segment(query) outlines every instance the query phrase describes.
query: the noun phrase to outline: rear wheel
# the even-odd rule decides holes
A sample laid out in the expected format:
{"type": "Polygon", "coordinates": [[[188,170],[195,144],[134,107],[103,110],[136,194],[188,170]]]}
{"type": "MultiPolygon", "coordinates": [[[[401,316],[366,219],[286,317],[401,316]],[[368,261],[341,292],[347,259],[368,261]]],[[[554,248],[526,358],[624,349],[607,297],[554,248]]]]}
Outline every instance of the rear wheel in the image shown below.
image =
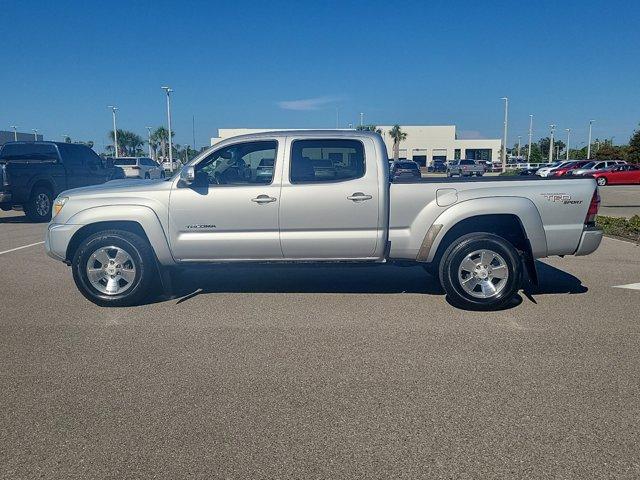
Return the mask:
{"type": "Polygon", "coordinates": [[[600,176],[602,177],[598,177],[596,181],[598,186],[604,186],[607,184],[607,180],[606,177],[600,176]]]}
{"type": "Polygon", "coordinates": [[[82,241],[73,258],[72,267],[74,280],[81,293],[90,301],[101,306],[128,306],[138,304],[148,296],[157,270],[151,248],[146,240],[131,232],[119,230],[107,230],[95,234],[82,241]]]}
{"type": "Polygon", "coordinates": [[[146,174],[145,172],[144,179],[150,179],[150,175],[148,172],[146,174]]]}
{"type": "Polygon", "coordinates": [[[454,241],[446,250],[440,263],[439,274],[442,286],[453,304],[465,308],[484,310],[497,309],[508,303],[517,293],[521,285],[522,271],[522,262],[517,250],[507,241],[501,237],[487,233],[474,233],[462,237],[454,241]]]}
{"type": "Polygon", "coordinates": [[[25,213],[29,219],[35,222],[46,222],[50,221],[52,214],[51,209],[52,211],[53,194],[50,190],[44,187],[37,187],[33,190],[28,202],[25,206],[25,213]]]}

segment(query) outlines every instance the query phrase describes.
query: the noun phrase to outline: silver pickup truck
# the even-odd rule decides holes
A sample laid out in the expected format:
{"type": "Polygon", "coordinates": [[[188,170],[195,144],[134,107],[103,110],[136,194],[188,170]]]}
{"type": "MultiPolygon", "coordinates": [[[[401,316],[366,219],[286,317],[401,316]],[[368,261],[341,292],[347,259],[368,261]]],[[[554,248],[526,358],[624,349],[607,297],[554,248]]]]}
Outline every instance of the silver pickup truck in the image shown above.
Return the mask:
{"type": "Polygon", "coordinates": [[[420,178],[390,182],[387,152],[381,137],[374,132],[320,131],[280,131],[240,136],[221,141],[184,166],[176,176],[163,180],[137,180],[119,181],[62,192],[54,202],[54,215],[45,237],[47,254],[71,266],[75,283],[85,297],[101,306],[123,306],[143,302],[154,289],[152,284],[159,279],[170,280],[175,268],[186,265],[249,262],[358,262],[374,264],[397,262],[423,264],[441,283],[451,301],[464,308],[489,309],[500,307],[518,293],[524,274],[536,282],[534,259],[555,255],[587,255],[600,245],[602,234],[593,224],[600,200],[595,182],[591,177],[568,180],[533,177],[488,177],[464,180],[420,178]]]}
{"type": "Polygon", "coordinates": [[[461,176],[483,176],[485,172],[485,168],[483,164],[475,162],[474,160],[466,160],[457,160],[447,165],[446,173],[449,178],[455,175],[461,176]]]}

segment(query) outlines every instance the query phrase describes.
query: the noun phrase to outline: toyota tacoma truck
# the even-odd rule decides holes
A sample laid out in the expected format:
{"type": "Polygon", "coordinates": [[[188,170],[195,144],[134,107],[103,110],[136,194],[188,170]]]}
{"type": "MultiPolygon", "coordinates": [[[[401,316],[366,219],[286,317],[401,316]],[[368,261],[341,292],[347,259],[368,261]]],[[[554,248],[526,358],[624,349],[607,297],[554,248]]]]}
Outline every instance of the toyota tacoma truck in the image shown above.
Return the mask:
{"type": "Polygon", "coordinates": [[[456,160],[448,165],[446,171],[447,176],[450,177],[457,175],[461,177],[464,176],[480,176],[484,175],[485,171],[485,167],[483,164],[475,162],[474,160],[456,160]]]}
{"type": "Polygon", "coordinates": [[[383,138],[374,132],[320,131],[283,131],[245,135],[224,140],[200,154],[171,178],[157,181],[115,182],[63,192],[54,202],[54,216],[46,231],[45,246],[49,256],[69,264],[77,287],[86,298],[100,306],[124,306],[143,302],[155,289],[157,279],[169,282],[176,268],[197,264],[311,262],[355,262],[375,265],[390,262],[421,264],[439,279],[451,302],[464,308],[492,309],[501,307],[516,295],[526,274],[536,283],[535,259],[555,255],[587,255],[598,248],[603,234],[593,223],[600,202],[596,184],[592,178],[544,179],[537,177],[489,177],[461,180],[421,178],[389,182],[389,163],[383,138]],[[219,176],[218,164],[245,164],[250,172],[235,171],[219,176]],[[269,178],[257,171],[266,164],[272,165],[269,178]],[[325,171],[327,163],[332,164],[331,176],[325,171]]]}

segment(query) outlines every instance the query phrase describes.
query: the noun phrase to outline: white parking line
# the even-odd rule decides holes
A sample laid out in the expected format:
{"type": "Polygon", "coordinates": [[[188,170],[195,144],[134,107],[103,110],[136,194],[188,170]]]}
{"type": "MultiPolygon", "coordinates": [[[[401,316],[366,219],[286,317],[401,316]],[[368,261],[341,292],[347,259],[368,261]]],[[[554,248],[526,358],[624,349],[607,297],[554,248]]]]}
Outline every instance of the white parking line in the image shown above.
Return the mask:
{"type": "Polygon", "coordinates": [[[19,250],[23,249],[42,244],[44,244],[44,241],[40,241],[35,243],[18,247],[4,251],[0,252],[0,256],[1,255],[13,252],[19,250]]]}
{"type": "Polygon", "coordinates": [[[627,284],[623,285],[613,286],[613,288],[623,288],[627,289],[640,290],[640,283],[634,283],[632,284],[627,284]]]}

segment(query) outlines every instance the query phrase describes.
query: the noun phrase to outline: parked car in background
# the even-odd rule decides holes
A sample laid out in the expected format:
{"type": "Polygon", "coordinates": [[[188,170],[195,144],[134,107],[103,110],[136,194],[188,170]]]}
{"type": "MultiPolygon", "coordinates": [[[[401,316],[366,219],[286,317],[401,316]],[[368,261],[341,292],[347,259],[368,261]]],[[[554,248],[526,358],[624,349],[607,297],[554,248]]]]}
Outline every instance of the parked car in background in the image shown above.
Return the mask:
{"type": "Polygon", "coordinates": [[[274,158],[264,158],[260,160],[256,170],[255,178],[258,183],[270,183],[273,176],[274,164],[274,158]]]}
{"type": "Polygon", "coordinates": [[[564,166],[570,163],[571,162],[565,161],[557,161],[559,162],[555,162],[548,166],[539,168],[536,173],[536,175],[543,177],[547,177],[551,175],[555,170],[564,166]]]}
{"type": "Polygon", "coordinates": [[[550,176],[556,177],[566,175],[570,171],[582,168],[590,161],[587,160],[580,161],[570,161],[552,170],[550,176]]]}
{"type": "Polygon", "coordinates": [[[421,178],[421,174],[419,166],[416,162],[409,160],[403,160],[401,161],[393,162],[390,172],[390,176],[391,180],[414,177],[417,178],[421,178]]]}
{"type": "Polygon", "coordinates": [[[427,171],[430,172],[438,173],[442,173],[446,172],[447,168],[446,162],[442,160],[434,160],[432,164],[427,167],[427,171]]]}
{"type": "Polygon", "coordinates": [[[640,184],[640,166],[628,164],[624,164],[622,165],[618,165],[602,170],[597,171],[589,175],[596,179],[596,183],[600,186],[604,186],[610,184],[640,184]]]}
{"type": "Polygon", "coordinates": [[[456,175],[461,176],[480,176],[484,175],[485,171],[485,167],[483,165],[479,164],[472,160],[462,159],[464,160],[457,160],[449,164],[448,164],[446,172],[448,177],[451,177],[456,175]]]}
{"type": "Polygon", "coordinates": [[[597,249],[604,233],[594,224],[600,198],[594,178],[547,179],[487,177],[469,181],[411,177],[389,183],[387,149],[380,135],[373,132],[342,130],[321,131],[306,130],[258,133],[225,139],[193,159],[169,182],[121,182],[111,185],[70,190],[56,199],[56,214],[46,232],[45,249],[50,256],[69,265],[77,287],[88,300],[103,306],[130,306],[159,291],[155,280],[171,278],[173,269],[183,266],[242,262],[277,263],[341,262],[376,265],[394,260],[419,265],[436,274],[451,303],[473,309],[496,309],[512,303],[526,276],[537,282],[535,259],[555,255],[586,255],[597,249]],[[253,172],[249,179],[231,178],[221,187],[212,167],[221,158],[232,158],[257,168],[259,158],[275,158],[277,166],[269,183],[257,183],[253,172]],[[313,167],[313,161],[331,158],[338,169],[335,179],[323,178],[313,167]]]}
{"type": "Polygon", "coordinates": [[[87,146],[81,144],[40,141],[36,142],[9,142],[3,145],[0,151],[0,210],[22,209],[31,220],[38,222],[48,221],[51,217],[53,200],[61,191],[73,188],[100,184],[113,179],[124,178],[124,172],[118,167],[114,167],[111,161],[103,159],[87,146]]]}
{"type": "Polygon", "coordinates": [[[182,163],[176,160],[173,160],[173,162],[169,162],[167,159],[167,161],[163,161],[161,165],[165,172],[169,172],[173,171],[174,172],[178,170],[182,167],[182,163]],[[170,167],[173,165],[173,168],[170,167]]]}
{"type": "Polygon", "coordinates": [[[150,158],[144,157],[118,157],[114,159],[114,165],[121,167],[125,174],[126,178],[154,179],[165,178],[165,171],[159,164],[150,158]]]}
{"type": "Polygon", "coordinates": [[[597,171],[606,169],[618,165],[622,165],[627,163],[621,160],[608,160],[606,161],[592,161],[584,165],[580,168],[568,171],[566,175],[581,175],[594,173],[597,171]]]}

